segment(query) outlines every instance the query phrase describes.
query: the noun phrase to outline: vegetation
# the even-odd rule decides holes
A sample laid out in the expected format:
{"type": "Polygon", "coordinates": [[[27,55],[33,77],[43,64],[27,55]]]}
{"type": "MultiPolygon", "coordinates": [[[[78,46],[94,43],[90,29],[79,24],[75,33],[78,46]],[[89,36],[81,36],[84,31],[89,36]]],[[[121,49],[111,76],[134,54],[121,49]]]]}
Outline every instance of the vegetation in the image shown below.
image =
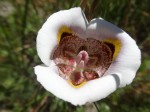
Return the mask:
{"type": "Polygon", "coordinates": [[[136,41],[142,52],[142,64],[133,83],[127,87],[119,89],[108,97],[102,100],[97,102],[97,104],[101,112],[150,112],[149,104],[150,106],[150,40],[150,0],[144,0],[143,1],[137,0],[1,0],[0,3],[0,112],[66,112],[88,112],[90,108],[94,112],[95,107],[92,105],[78,106],[76,107],[55,97],[55,96],[48,92],[37,82],[36,77],[33,71],[33,67],[41,63],[41,62],[37,55],[36,48],[36,39],[37,33],[40,28],[45,21],[51,14],[60,10],[67,9],[72,7],[79,6],[83,9],[89,21],[93,18],[100,17],[115,24],[123,29],[131,35],[136,41]]]}

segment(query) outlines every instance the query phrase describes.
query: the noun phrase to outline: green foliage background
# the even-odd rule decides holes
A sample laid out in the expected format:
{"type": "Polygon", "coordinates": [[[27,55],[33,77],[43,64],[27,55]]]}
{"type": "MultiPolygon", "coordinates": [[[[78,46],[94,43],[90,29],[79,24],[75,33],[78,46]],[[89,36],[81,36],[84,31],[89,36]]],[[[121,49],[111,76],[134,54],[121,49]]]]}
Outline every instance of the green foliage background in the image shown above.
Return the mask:
{"type": "Polygon", "coordinates": [[[0,112],[66,112],[88,112],[90,107],[91,111],[95,112],[93,105],[78,106],[76,107],[72,105],[57,98],[47,91],[37,82],[36,77],[33,71],[33,67],[41,63],[37,55],[36,48],[36,36],[38,31],[42,25],[51,14],[55,12],[73,7],[78,6],[82,7],[89,21],[93,18],[100,17],[115,24],[123,29],[131,35],[136,41],[138,45],[142,52],[142,64],[133,83],[127,87],[119,89],[115,92],[106,98],[102,100],[97,102],[98,107],[100,108],[101,112],[150,112],[150,46],[150,0],[86,0],[0,0],[0,112]]]}

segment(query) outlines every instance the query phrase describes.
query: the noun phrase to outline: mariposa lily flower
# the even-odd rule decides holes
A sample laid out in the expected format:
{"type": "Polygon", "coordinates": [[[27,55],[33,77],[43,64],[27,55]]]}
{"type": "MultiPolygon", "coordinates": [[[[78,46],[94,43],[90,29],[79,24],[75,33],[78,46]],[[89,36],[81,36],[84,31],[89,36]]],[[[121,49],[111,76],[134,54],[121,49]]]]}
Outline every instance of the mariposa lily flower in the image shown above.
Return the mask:
{"type": "Polygon", "coordinates": [[[93,102],[97,101],[106,97],[116,90],[117,88],[126,86],[132,82],[139,67],[141,62],[141,54],[139,49],[134,40],[125,32],[123,30],[101,18],[97,18],[92,20],[88,22],[81,8],[70,8],[72,9],[60,11],[51,15],[44,24],[38,33],[37,40],[37,51],[41,61],[45,64],[39,65],[34,68],[37,79],[45,89],[53,94],[58,97],[75,105],[82,105],[88,102],[93,102]]]}

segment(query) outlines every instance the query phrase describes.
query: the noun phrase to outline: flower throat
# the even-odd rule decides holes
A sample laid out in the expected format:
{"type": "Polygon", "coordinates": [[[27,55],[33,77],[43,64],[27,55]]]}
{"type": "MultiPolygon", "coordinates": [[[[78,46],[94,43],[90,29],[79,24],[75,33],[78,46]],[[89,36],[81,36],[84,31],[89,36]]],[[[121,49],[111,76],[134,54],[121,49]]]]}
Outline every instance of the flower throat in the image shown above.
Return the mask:
{"type": "Polygon", "coordinates": [[[97,39],[87,38],[86,40],[82,39],[75,35],[70,33],[64,32],[63,34],[62,32],[61,38],[59,44],[55,50],[53,56],[54,61],[58,68],[59,74],[62,78],[68,81],[72,85],[76,87],[81,85],[86,82],[102,77],[107,70],[111,64],[115,50],[115,46],[111,43],[103,41],[95,40],[97,39]]]}

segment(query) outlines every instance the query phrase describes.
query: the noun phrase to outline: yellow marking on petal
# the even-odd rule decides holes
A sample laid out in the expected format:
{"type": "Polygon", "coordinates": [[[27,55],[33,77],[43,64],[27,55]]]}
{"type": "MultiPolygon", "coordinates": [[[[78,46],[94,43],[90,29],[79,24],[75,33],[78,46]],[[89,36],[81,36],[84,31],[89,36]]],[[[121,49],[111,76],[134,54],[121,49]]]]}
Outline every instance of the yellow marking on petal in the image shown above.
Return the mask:
{"type": "Polygon", "coordinates": [[[111,44],[114,45],[115,49],[114,48],[113,60],[117,57],[121,49],[122,45],[121,41],[119,39],[113,38],[110,38],[106,39],[103,41],[111,44]]]}
{"type": "Polygon", "coordinates": [[[71,83],[72,82],[68,80],[67,82],[73,87],[75,88],[79,88],[85,85],[87,82],[85,81],[80,84],[76,86],[71,83]]]}
{"type": "Polygon", "coordinates": [[[65,32],[68,33],[73,33],[73,31],[69,28],[67,26],[63,26],[59,29],[57,37],[58,41],[58,44],[60,42],[62,34],[65,32]]]}

